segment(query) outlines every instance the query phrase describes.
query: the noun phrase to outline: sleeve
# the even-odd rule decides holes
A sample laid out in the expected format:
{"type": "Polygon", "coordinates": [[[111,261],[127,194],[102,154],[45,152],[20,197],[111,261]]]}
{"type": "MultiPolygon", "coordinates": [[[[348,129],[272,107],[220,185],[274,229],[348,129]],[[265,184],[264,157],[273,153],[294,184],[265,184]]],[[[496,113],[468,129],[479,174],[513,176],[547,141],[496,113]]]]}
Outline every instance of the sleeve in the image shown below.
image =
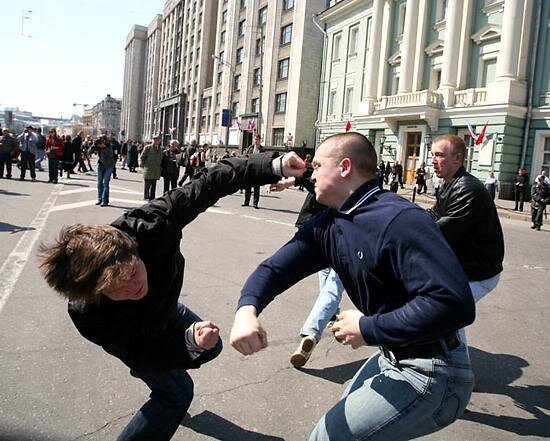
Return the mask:
{"type": "Polygon", "coordinates": [[[308,222],[297,232],[295,236],[272,256],[260,264],[247,280],[242,290],[238,304],[238,308],[247,305],[254,305],[259,313],[278,295],[302,279],[328,266],[321,250],[317,244],[314,235],[315,222],[308,222]]]}
{"type": "Polygon", "coordinates": [[[113,222],[113,226],[121,229],[137,239],[141,247],[145,246],[152,256],[169,250],[161,244],[169,245],[181,239],[181,230],[201,213],[205,211],[222,197],[233,193],[243,186],[252,185],[261,185],[277,182],[280,178],[271,171],[271,163],[273,158],[277,157],[278,153],[265,153],[253,155],[249,158],[232,158],[221,161],[216,165],[198,174],[186,185],[171,191],[143,206],[128,212],[113,222]]]}
{"type": "Polygon", "coordinates": [[[426,214],[416,209],[409,209],[401,213],[388,227],[381,244],[380,257],[381,265],[388,269],[392,277],[402,282],[405,292],[410,295],[410,300],[402,306],[391,311],[362,317],[360,321],[360,328],[365,341],[370,345],[380,345],[397,346],[434,339],[472,323],[475,317],[475,306],[467,278],[457,258],[433,222],[428,219],[426,214]]]}
{"type": "Polygon", "coordinates": [[[451,246],[463,240],[464,237],[468,235],[479,221],[479,210],[483,210],[483,196],[482,191],[485,191],[483,187],[467,188],[467,186],[460,186],[455,189],[449,201],[444,214],[439,213],[437,220],[437,224],[444,236],[451,246]]]}

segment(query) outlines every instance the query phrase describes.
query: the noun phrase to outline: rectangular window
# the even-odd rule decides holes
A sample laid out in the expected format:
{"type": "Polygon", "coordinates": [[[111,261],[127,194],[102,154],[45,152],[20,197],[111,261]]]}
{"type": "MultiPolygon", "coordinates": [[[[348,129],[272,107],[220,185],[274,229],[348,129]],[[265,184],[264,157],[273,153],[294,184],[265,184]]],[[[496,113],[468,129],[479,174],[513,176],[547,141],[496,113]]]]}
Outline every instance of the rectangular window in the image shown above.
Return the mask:
{"type": "Polygon", "coordinates": [[[245,48],[241,47],[237,49],[236,58],[236,63],[239,64],[243,62],[244,58],[244,49],[245,48]]]}
{"type": "Polygon", "coordinates": [[[332,56],[332,61],[339,61],[340,57],[341,33],[334,35],[333,39],[332,56]]]}
{"type": "Polygon", "coordinates": [[[227,10],[224,10],[222,14],[222,23],[227,23],[227,10]]]}
{"type": "Polygon", "coordinates": [[[243,21],[239,22],[238,29],[238,36],[240,37],[245,35],[245,28],[246,30],[245,20],[241,20],[243,21]]]}
{"type": "Polygon", "coordinates": [[[206,125],[206,116],[202,116],[201,119],[201,127],[205,127],[206,125]]]}
{"type": "Polygon", "coordinates": [[[234,76],[234,90],[240,90],[241,84],[241,75],[239,74],[234,76]]]}
{"type": "Polygon", "coordinates": [[[253,98],[251,101],[251,112],[254,113],[258,113],[259,111],[259,98],[253,98]]]}
{"type": "Polygon", "coordinates": [[[222,31],[221,33],[220,40],[220,44],[224,44],[226,39],[226,31],[222,31]]]}
{"type": "Polygon", "coordinates": [[[495,57],[494,59],[483,60],[483,74],[481,87],[486,87],[489,83],[494,82],[496,75],[496,63],[497,61],[495,57]]]}
{"type": "Polygon", "coordinates": [[[276,101],[275,112],[280,113],[284,113],[286,110],[287,93],[286,92],[282,93],[276,94],[276,101]]]}
{"type": "Polygon", "coordinates": [[[358,34],[359,28],[358,26],[354,26],[354,27],[350,29],[350,33],[349,40],[350,38],[349,45],[349,54],[350,56],[357,55],[357,50],[358,34]]]}
{"type": "Polygon", "coordinates": [[[261,68],[258,68],[254,69],[254,86],[260,86],[261,82],[261,68]]]}
{"type": "Polygon", "coordinates": [[[256,56],[260,56],[263,52],[263,50],[265,42],[265,37],[261,38],[263,39],[257,39],[256,41],[255,50],[255,54],[256,56]]]}
{"type": "Polygon", "coordinates": [[[239,106],[239,102],[234,102],[232,105],[232,114],[233,118],[237,118],[239,116],[240,110],[239,106]]]}
{"type": "Polygon", "coordinates": [[[217,84],[220,85],[222,84],[222,72],[218,72],[217,75],[217,84]]]}
{"type": "Polygon", "coordinates": [[[284,10],[288,10],[293,8],[294,6],[294,0],[284,0],[284,10]]]}
{"type": "Polygon", "coordinates": [[[246,8],[248,4],[248,0],[240,0],[240,5],[241,9],[246,8]]]}
{"type": "Polygon", "coordinates": [[[273,145],[276,146],[283,146],[284,144],[284,128],[274,128],[273,131],[273,145]]]}
{"type": "Polygon", "coordinates": [[[221,99],[221,93],[217,92],[219,93],[216,93],[215,102],[216,105],[220,105],[221,99]]]}
{"type": "Polygon", "coordinates": [[[292,39],[292,24],[291,24],[284,26],[281,30],[281,45],[290,44],[292,39]]]}
{"type": "Polygon", "coordinates": [[[259,10],[258,23],[260,25],[265,25],[267,22],[267,5],[259,10]]]}
{"type": "Polygon", "coordinates": [[[404,32],[405,21],[406,13],[406,3],[403,3],[399,5],[399,11],[398,32],[398,36],[402,36],[404,32]]]}
{"type": "Polygon", "coordinates": [[[346,90],[345,103],[344,112],[347,113],[351,113],[352,107],[353,96],[353,92],[354,88],[352,87],[347,87],[346,90]]]}
{"type": "Polygon", "coordinates": [[[329,95],[328,106],[328,115],[331,116],[335,115],[335,108],[336,96],[337,92],[335,91],[331,91],[329,95]]]}
{"type": "Polygon", "coordinates": [[[287,59],[280,60],[278,63],[278,79],[284,79],[288,78],[289,68],[289,58],[285,58],[287,59]]]}

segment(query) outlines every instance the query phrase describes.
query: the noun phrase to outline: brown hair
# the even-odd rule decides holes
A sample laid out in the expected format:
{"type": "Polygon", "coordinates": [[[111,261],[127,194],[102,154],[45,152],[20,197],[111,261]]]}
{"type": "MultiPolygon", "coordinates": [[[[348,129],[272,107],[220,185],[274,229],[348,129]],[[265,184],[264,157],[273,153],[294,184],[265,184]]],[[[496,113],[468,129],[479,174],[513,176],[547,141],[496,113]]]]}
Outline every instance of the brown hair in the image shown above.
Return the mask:
{"type": "Polygon", "coordinates": [[[351,159],[358,172],[368,178],[372,177],[376,174],[377,160],[377,156],[371,142],[363,134],[356,132],[347,132],[333,135],[327,138],[325,141],[329,139],[337,143],[337,148],[334,149],[334,153],[331,155],[337,163],[346,157],[351,159]]]}
{"type": "Polygon", "coordinates": [[[445,141],[451,145],[452,149],[452,154],[458,154],[462,155],[463,161],[466,156],[466,146],[464,140],[460,137],[456,135],[450,134],[446,134],[436,137],[433,142],[435,144],[436,142],[445,141]]]}
{"type": "Polygon", "coordinates": [[[132,264],[139,258],[137,242],[125,232],[108,225],[90,225],[76,224],[62,228],[56,241],[50,245],[41,244],[39,248],[40,267],[43,275],[49,285],[63,296],[71,300],[81,300],[87,302],[95,301],[104,289],[112,286],[117,280],[124,280],[130,278],[132,269],[132,264]]]}

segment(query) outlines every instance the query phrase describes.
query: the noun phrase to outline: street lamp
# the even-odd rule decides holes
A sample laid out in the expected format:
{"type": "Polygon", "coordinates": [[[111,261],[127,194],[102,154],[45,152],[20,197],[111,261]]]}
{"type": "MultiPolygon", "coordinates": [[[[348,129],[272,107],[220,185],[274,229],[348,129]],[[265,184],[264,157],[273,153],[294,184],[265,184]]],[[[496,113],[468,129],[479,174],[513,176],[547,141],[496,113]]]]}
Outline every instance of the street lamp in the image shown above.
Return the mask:
{"type": "Polygon", "coordinates": [[[22,16],[21,21],[22,19],[21,26],[21,35],[25,37],[31,38],[31,35],[25,35],[24,30],[24,23],[25,19],[29,19],[30,17],[28,14],[32,13],[32,10],[28,10],[22,9],[22,16]]]}
{"type": "MultiPolygon", "coordinates": [[[[211,54],[212,59],[217,61],[230,69],[231,77],[229,82],[229,100],[228,105],[229,109],[229,113],[231,116],[230,120],[230,124],[226,127],[225,140],[225,148],[227,149],[229,146],[229,135],[230,127],[232,123],[234,115],[232,115],[233,105],[233,89],[234,85],[233,83],[234,79],[235,69],[232,65],[219,56],[215,54],[211,54]]],[[[223,115],[223,108],[222,113],[223,115]]]]}
{"type": "Polygon", "coordinates": [[[385,144],[386,140],[386,136],[384,135],[383,134],[380,138],[380,145],[381,145],[383,149],[385,149],[392,158],[395,159],[394,153],[394,149],[392,145],[386,146],[385,144]]]}

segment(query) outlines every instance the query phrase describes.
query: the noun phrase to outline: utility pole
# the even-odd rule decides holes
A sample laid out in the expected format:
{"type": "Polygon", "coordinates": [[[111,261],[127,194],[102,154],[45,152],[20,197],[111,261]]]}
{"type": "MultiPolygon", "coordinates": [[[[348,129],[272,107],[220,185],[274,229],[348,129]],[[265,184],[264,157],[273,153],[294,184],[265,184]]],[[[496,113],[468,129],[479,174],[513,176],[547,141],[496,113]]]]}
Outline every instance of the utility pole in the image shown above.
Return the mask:
{"type": "MultiPolygon", "coordinates": [[[[227,62],[217,55],[211,53],[211,57],[216,60],[220,63],[229,68],[231,76],[228,82],[229,84],[229,97],[228,108],[231,115],[231,123],[236,115],[232,115],[233,107],[233,96],[234,78],[235,68],[231,64],[227,62]]],[[[227,126],[225,136],[225,148],[229,148],[229,136],[230,126],[227,126]]],[[[223,114],[223,108],[222,111],[223,114]]]]}

